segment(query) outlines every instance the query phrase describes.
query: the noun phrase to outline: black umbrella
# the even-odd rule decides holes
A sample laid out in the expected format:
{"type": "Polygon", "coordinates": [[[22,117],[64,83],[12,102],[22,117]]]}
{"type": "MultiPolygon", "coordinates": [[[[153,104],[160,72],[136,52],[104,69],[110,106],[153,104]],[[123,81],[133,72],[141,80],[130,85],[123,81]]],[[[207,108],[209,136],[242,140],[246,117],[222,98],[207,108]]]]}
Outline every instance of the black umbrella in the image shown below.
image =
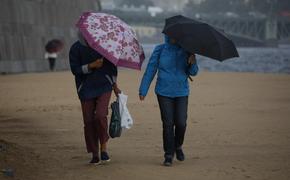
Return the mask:
{"type": "Polygon", "coordinates": [[[201,22],[179,15],[177,16],[174,16],[167,19],[166,20],[165,26],[163,30],[163,33],[176,40],[179,45],[186,50],[191,53],[196,53],[208,57],[221,61],[231,58],[236,57],[240,57],[234,44],[224,33],[205,23],[201,22]]]}
{"type": "Polygon", "coordinates": [[[64,45],[62,41],[58,39],[53,39],[49,41],[48,41],[46,45],[45,46],[45,50],[50,53],[53,53],[58,52],[62,49],[64,45]]]}

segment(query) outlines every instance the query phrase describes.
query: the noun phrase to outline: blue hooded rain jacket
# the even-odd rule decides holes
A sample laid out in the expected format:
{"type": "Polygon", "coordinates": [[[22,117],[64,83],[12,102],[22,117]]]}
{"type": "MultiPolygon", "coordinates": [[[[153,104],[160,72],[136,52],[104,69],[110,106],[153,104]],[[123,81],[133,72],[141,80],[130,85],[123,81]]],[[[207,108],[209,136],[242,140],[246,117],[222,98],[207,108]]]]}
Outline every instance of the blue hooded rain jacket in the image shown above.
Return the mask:
{"type": "Polygon", "coordinates": [[[197,74],[198,70],[197,64],[194,64],[189,67],[187,63],[190,54],[180,47],[169,42],[169,37],[165,35],[165,43],[160,45],[156,46],[150,58],[139,89],[139,95],[146,96],[151,83],[156,73],[157,73],[157,80],[155,88],[155,93],[158,95],[174,98],[175,97],[189,96],[189,91],[188,76],[191,75],[193,76],[197,74]]]}

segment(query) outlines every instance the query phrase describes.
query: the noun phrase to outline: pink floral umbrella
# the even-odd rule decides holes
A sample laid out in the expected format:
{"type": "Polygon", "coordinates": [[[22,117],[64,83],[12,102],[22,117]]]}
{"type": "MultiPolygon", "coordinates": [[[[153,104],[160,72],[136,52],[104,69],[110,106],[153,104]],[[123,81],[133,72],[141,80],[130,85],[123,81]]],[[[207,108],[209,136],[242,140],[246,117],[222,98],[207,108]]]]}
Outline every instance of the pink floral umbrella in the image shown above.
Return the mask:
{"type": "Polygon", "coordinates": [[[90,47],[91,47],[97,51],[114,64],[120,66],[135,69],[141,69],[142,64],[145,58],[143,48],[139,43],[135,32],[132,28],[120,19],[115,16],[103,13],[84,12],[82,15],[76,25],[79,29],[81,33],[87,41],[90,47]]]}

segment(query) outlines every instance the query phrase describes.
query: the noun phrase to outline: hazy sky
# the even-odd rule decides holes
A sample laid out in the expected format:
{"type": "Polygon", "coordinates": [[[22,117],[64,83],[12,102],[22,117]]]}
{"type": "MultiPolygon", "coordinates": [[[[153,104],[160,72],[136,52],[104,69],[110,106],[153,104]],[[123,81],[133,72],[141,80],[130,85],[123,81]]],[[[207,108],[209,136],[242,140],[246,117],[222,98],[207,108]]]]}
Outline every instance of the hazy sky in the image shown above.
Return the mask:
{"type": "MultiPolygon", "coordinates": [[[[170,10],[174,9],[177,10],[181,10],[184,6],[189,0],[151,0],[155,5],[160,7],[164,9],[165,10],[170,10]]],[[[100,0],[105,3],[112,2],[118,2],[118,0],[100,0]]],[[[193,0],[197,2],[203,1],[201,0],[193,0]]]]}

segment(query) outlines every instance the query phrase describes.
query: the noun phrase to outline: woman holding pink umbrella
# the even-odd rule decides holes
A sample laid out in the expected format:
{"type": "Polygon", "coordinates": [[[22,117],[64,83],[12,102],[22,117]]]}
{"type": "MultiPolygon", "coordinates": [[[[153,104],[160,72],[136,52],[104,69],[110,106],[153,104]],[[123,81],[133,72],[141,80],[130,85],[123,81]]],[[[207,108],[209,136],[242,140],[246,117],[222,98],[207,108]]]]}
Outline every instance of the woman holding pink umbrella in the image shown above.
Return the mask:
{"type": "Polygon", "coordinates": [[[121,92],[117,85],[117,66],[121,66],[136,69],[140,69],[144,58],[144,53],[142,48],[137,41],[136,34],[132,28],[115,16],[103,13],[84,12],[80,18],[77,24],[79,32],[79,40],[72,45],[70,50],[69,57],[71,70],[75,78],[76,86],[78,95],[81,102],[84,124],[84,128],[87,151],[88,153],[92,153],[92,159],[90,163],[97,165],[103,162],[111,161],[107,150],[107,143],[109,138],[108,131],[108,119],[107,121],[108,108],[112,90],[117,96],[121,92]],[[99,148],[101,152],[99,156],[99,148]]]}
{"type": "Polygon", "coordinates": [[[69,56],[71,70],[75,77],[75,81],[78,95],[80,100],[83,114],[85,139],[88,153],[92,153],[92,159],[90,163],[97,165],[101,163],[111,161],[107,151],[107,143],[109,138],[108,131],[108,122],[107,118],[110,99],[112,90],[113,90],[117,96],[121,91],[119,90],[116,82],[117,76],[117,67],[106,59],[99,53],[88,46],[84,38],[79,33],[79,40],[72,45],[69,56]],[[101,157],[99,159],[99,142],[100,144],[101,157]]]}

